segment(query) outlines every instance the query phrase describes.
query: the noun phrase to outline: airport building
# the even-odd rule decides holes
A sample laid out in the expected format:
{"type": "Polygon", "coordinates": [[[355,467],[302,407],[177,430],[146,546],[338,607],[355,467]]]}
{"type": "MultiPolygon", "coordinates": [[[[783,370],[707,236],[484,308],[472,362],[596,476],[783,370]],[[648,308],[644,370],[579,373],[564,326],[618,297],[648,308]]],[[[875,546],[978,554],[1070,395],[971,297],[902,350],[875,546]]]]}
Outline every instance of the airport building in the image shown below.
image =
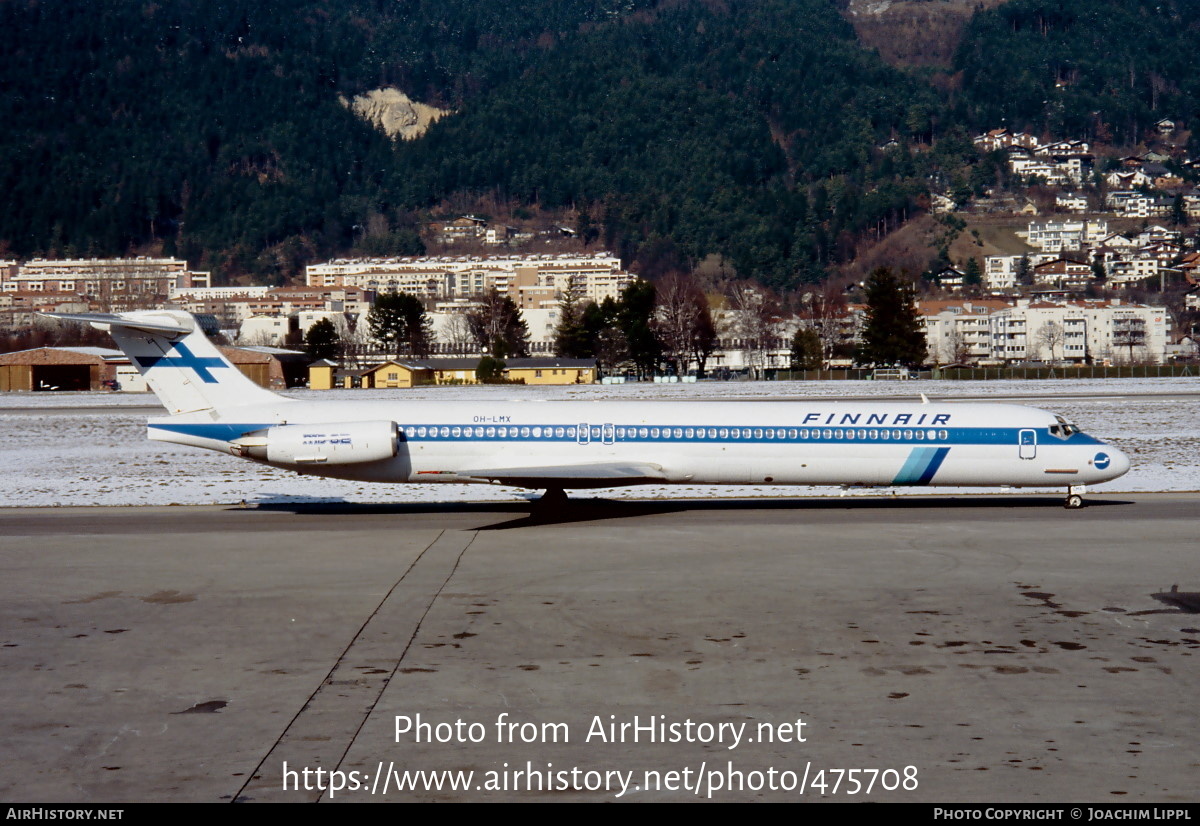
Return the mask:
{"type": "MultiPolygon", "coordinates": [[[[137,369],[120,350],[96,347],[43,347],[0,354],[0,392],[38,392],[119,390],[129,392],[143,392],[150,390],[137,369]]],[[[266,347],[231,348],[221,346],[220,351],[233,365],[259,385],[273,389],[301,386],[306,382],[309,357],[303,353],[266,347]]]]}

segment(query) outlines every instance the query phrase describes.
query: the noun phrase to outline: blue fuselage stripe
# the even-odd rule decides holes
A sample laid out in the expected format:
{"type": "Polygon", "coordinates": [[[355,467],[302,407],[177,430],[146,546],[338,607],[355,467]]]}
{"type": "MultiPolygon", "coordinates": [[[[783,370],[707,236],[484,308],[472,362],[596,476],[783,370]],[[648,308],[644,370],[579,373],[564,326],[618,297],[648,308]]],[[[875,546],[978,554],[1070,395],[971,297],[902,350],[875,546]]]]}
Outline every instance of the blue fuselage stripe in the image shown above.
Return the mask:
{"type": "MultiPolygon", "coordinates": [[[[958,446],[969,445],[1018,445],[1018,434],[1031,428],[843,428],[835,427],[805,428],[783,427],[665,427],[617,425],[589,425],[587,433],[581,439],[575,425],[493,425],[399,424],[401,439],[410,442],[436,442],[602,444],[707,444],[711,445],[766,444],[819,445],[823,444],[916,445],[958,446]]],[[[271,423],[151,423],[150,428],[206,439],[231,441],[251,432],[275,426],[271,423]]],[[[919,462],[910,470],[916,480],[934,473],[945,458],[944,448],[928,447],[926,452],[912,454],[906,463],[919,462]]],[[[1039,444],[1105,444],[1093,437],[1078,432],[1063,440],[1043,428],[1035,430],[1039,444]]]]}

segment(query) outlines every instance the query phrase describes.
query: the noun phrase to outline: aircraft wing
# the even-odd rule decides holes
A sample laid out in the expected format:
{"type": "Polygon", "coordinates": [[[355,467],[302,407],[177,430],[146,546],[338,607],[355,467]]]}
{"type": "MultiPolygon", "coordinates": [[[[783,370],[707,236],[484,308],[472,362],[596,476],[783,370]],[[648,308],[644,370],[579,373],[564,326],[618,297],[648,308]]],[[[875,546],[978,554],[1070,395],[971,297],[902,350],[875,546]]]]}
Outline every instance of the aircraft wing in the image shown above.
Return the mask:
{"type": "Polygon", "coordinates": [[[660,466],[649,463],[610,462],[604,463],[507,468],[463,469],[453,472],[457,477],[534,489],[553,488],[575,489],[580,488],[611,487],[665,481],[667,477],[660,466]]]}

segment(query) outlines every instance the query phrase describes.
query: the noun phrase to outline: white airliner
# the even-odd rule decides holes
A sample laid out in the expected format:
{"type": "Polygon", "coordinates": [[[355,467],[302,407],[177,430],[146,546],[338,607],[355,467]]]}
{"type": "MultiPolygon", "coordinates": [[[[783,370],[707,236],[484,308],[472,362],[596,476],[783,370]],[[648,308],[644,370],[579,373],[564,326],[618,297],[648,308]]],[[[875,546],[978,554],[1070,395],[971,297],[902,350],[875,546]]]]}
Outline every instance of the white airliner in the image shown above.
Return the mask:
{"type": "Polygon", "coordinates": [[[564,490],[643,484],[757,484],[874,487],[917,486],[1066,487],[1066,507],[1081,508],[1086,485],[1113,480],[1130,469],[1126,454],[1085,433],[1064,418],[1039,409],[1015,405],[958,403],[758,402],[638,402],[406,401],[398,390],[396,400],[294,400],[259,387],[222,356],[189,314],[169,310],[110,314],[52,314],[57,318],[87,322],[109,333],[142,374],[171,415],[148,420],[149,439],[215,450],[304,474],[374,482],[491,483],[546,490],[551,501],[564,499],[564,490]]]}

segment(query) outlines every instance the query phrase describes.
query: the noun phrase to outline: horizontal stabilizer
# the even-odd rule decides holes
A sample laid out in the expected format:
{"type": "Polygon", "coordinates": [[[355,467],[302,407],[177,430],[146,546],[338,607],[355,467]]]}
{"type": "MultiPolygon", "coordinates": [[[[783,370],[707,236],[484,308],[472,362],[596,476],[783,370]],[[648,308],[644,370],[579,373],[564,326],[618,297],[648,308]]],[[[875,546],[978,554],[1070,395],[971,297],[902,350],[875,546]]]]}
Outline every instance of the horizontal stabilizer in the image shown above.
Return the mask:
{"type": "Polygon", "coordinates": [[[511,468],[471,469],[456,471],[455,476],[480,481],[486,481],[526,488],[581,488],[610,487],[666,481],[667,477],[660,466],[647,463],[615,463],[604,463],[511,468]]]}
{"type": "Polygon", "coordinates": [[[107,331],[115,327],[163,335],[170,338],[191,333],[194,329],[194,325],[191,321],[165,316],[148,317],[144,315],[138,318],[108,313],[41,313],[54,318],[88,323],[107,331]]]}

